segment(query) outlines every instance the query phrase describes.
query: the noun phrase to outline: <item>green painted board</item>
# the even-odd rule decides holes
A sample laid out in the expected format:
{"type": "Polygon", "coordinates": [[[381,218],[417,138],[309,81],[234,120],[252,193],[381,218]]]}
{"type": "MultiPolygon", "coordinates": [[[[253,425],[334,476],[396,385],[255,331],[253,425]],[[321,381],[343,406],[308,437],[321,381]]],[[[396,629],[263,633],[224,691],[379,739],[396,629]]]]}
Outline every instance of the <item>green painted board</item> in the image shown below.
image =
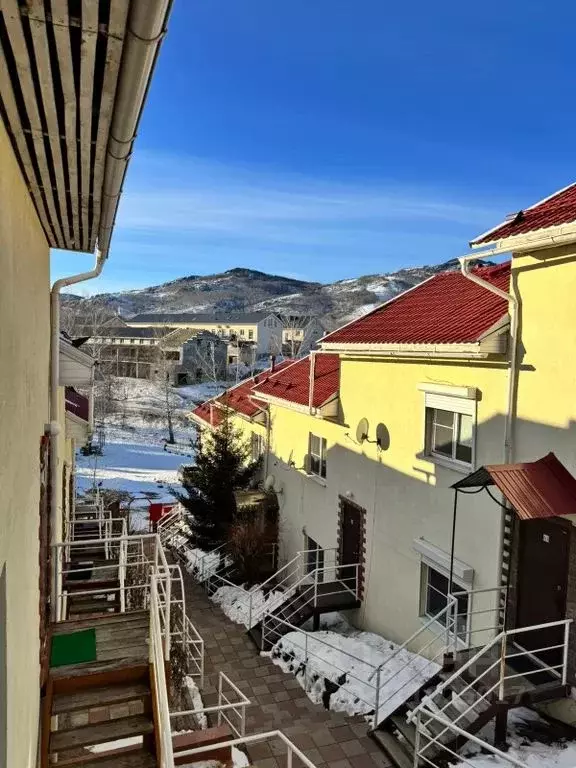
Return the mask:
{"type": "Polygon", "coordinates": [[[88,629],[67,634],[53,635],[51,647],[50,667],[56,667],[66,665],[95,661],[96,659],[96,632],[94,628],[88,629]]]}

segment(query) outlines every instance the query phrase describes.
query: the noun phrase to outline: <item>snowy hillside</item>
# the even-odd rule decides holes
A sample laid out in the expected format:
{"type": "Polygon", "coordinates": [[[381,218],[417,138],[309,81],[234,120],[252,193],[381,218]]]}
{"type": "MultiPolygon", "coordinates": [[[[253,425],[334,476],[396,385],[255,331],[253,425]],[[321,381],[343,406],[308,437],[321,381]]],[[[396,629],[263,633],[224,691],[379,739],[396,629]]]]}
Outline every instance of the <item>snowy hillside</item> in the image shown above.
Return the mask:
{"type": "Polygon", "coordinates": [[[64,294],[64,302],[69,306],[90,308],[99,307],[128,316],[143,312],[228,312],[268,310],[285,313],[294,312],[321,315],[328,329],[334,328],[360,315],[442,270],[458,268],[457,262],[447,262],[443,264],[403,269],[395,272],[369,275],[351,278],[324,285],[242,268],[236,268],[220,274],[184,277],[164,284],[143,289],[98,295],[87,299],[64,294]]]}

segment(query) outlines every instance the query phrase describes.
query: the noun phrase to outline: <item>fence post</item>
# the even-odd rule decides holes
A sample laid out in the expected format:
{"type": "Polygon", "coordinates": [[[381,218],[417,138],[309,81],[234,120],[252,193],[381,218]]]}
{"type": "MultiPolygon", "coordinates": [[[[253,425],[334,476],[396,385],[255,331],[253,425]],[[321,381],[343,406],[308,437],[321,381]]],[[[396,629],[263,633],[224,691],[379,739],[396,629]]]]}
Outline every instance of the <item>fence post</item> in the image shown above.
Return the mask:
{"type": "Polygon", "coordinates": [[[378,715],[379,709],[379,704],[381,676],[381,669],[379,666],[377,670],[376,681],[375,703],[374,724],[374,728],[377,728],[379,721],[378,715]]]}
{"type": "MultiPolygon", "coordinates": [[[[222,706],[222,676],[223,675],[219,674],[218,693],[218,707],[222,706]]],[[[222,722],[222,711],[223,710],[219,709],[218,714],[218,726],[221,726],[222,722]]]]}
{"type": "Polygon", "coordinates": [[[507,635],[505,632],[501,640],[500,664],[499,668],[500,672],[499,691],[498,697],[500,701],[503,701],[505,696],[505,687],[506,667],[507,645],[507,635]]]}
{"type": "Polygon", "coordinates": [[[304,672],[304,690],[307,690],[308,666],[308,632],[305,632],[305,649],[304,672]]]}
{"type": "Polygon", "coordinates": [[[570,625],[571,621],[566,621],[564,629],[564,644],[563,653],[562,676],[562,685],[566,685],[567,683],[568,659],[569,643],[570,625]]]}
{"type": "Polygon", "coordinates": [[[418,711],[416,722],[414,750],[414,757],[413,768],[419,768],[419,753],[420,749],[421,727],[421,713],[422,712],[418,711]]]}
{"type": "Polygon", "coordinates": [[[249,601],[248,622],[248,630],[250,630],[252,626],[252,593],[250,593],[249,597],[249,601]]]}
{"type": "Polygon", "coordinates": [[[293,752],[291,746],[288,746],[287,757],[287,759],[286,764],[287,768],[292,768],[293,764],[293,752]]]}

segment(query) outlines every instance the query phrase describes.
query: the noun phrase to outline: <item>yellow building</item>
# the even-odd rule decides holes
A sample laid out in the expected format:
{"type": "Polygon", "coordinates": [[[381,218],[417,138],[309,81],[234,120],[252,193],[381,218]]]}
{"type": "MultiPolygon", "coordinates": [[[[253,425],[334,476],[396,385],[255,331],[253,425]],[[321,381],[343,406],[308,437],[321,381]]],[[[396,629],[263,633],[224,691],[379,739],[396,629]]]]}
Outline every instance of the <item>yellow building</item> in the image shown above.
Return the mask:
{"type": "Polygon", "coordinates": [[[128,327],[137,328],[181,329],[186,328],[198,331],[208,331],[224,339],[231,339],[236,340],[240,343],[249,343],[255,346],[257,355],[272,354],[279,354],[282,350],[282,322],[276,314],[268,312],[252,312],[250,313],[207,314],[201,313],[146,313],[137,315],[125,321],[128,327]]]}
{"type": "MultiPolygon", "coordinates": [[[[521,213],[473,243],[479,253],[463,259],[462,270],[439,274],[322,339],[319,352],[255,381],[248,396],[268,425],[267,485],[277,491],[281,517],[281,555],[284,562],[305,548],[333,552],[339,565],[357,563],[361,606],[353,617],[356,624],[402,643],[426,626],[427,636],[444,636],[448,593],[458,592],[458,643],[471,648],[483,644],[483,632],[503,624],[518,629],[528,651],[543,640],[524,628],[576,617],[576,535],[572,520],[576,513],[575,368],[576,336],[576,189],[575,185],[521,213]],[[470,266],[471,258],[493,258],[511,253],[511,261],[495,266],[470,266]]],[[[548,630],[547,643],[562,645],[564,625],[548,630]]],[[[576,644],[569,645],[570,681],[576,680],[576,644]]]]}
{"type": "Polygon", "coordinates": [[[1,14],[4,32],[0,54],[0,271],[0,434],[0,485],[3,501],[0,516],[0,765],[12,768],[31,768],[38,763],[40,696],[47,678],[49,613],[54,609],[50,545],[60,541],[71,498],[74,440],[86,439],[89,421],[89,403],[71,388],[91,381],[91,363],[82,352],[59,340],[59,292],[63,287],[98,275],[107,256],[120,192],[153,65],[166,20],[167,3],[155,0],[142,4],[125,0],[109,4],[82,3],[82,19],[67,4],[39,3],[5,3],[1,14]],[[50,284],[50,248],[96,253],[95,270],[50,284]]]}

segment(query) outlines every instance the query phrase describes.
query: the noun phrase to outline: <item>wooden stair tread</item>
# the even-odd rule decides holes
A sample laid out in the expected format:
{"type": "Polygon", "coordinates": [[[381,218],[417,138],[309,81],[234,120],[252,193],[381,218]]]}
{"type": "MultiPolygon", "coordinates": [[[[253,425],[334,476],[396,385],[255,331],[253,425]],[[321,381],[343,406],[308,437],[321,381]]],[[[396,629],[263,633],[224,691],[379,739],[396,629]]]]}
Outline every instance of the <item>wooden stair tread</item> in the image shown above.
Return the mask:
{"type": "Polygon", "coordinates": [[[87,754],[80,757],[59,760],[55,763],[49,763],[55,768],[157,768],[157,763],[155,757],[148,752],[140,748],[136,749],[132,748],[122,748],[99,753],[87,754]]]}
{"type": "Polygon", "coordinates": [[[99,630],[106,626],[114,624],[142,624],[142,626],[149,626],[150,619],[148,611],[133,611],[135,612],[120,613],[103,616],[98,618],[97,622],[90,619],[72,619],[61,622],[51,624],[52,634],[64,634],[85,628],[95,627],[99,630]]]}
{"type": "Polygon", "coordinates": [[[153,722],[149,717],[142,715],[129,716],[131,717],[116,719],[96,724],[52,732],[50,739],[50,752],[57,752],[87,746],[91,746],[134,736],[148,734],[153,731],[153,722]]]}
{"type": "Polygon", "coordinates": [[[145,655],[141,657],[133,656],[129,656],[95,661],[51,668],[50,673],[51,677],[55,679],[66,678],[83,677],[99,673],[120,671],[126,668],[132,668],[148,661],[149,653],[147,648],[145,655]]]}
{"type": "Polygon", "coordinates": [[[67,712],[74,712],[106,705],[126,702],[145,697],[150,695],[150,688],[141,682],[140,684],[99,687],[70,694],[56,694],[53,699],[52,714],[55,715],[67,712]]]}

